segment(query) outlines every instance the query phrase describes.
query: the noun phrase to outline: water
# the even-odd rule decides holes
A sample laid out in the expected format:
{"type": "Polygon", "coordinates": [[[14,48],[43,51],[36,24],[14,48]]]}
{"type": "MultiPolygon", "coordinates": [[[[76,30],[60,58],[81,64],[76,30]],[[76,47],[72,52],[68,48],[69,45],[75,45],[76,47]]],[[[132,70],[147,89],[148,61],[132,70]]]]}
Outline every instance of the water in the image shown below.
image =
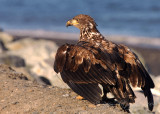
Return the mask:
{"type": "Polygon", "coordinates": [[[11,29],[26,29],[33,30],[35,29],[64,32],[77,32],[77,29],[73,28],[66,29],[65,25],[66,21],[78,14],[87,14],[93,17],[98,25],[98,29],[104,34],[109,34],[132,35],[137,36],[156,37],[160,37],[160,0],[103,0],[0,0],[0,28],[3,28],[4,30],[11,29]]]}

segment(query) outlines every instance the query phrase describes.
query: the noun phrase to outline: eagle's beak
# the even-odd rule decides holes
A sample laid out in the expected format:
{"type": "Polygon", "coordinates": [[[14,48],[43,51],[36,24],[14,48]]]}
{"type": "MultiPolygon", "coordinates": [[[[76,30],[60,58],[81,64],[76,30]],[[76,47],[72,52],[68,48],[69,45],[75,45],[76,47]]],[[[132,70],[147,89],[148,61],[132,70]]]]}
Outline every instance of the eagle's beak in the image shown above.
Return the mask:
{"type": "Polygon", "coordinates": [[[67,20],[66,27],[75,25],[80,24],[76,21],[78,20],[72,19],[68,21],[67,20]]]}

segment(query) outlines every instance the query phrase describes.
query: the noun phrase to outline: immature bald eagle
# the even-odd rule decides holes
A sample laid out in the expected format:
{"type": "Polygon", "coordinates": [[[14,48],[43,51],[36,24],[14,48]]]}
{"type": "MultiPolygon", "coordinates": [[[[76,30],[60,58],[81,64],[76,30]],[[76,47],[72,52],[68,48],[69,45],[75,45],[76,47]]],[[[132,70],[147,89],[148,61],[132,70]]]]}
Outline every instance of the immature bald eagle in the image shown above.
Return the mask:
{"type": "Polygon", "coordinates": [[[80,29],[80,38],[77,44],[66,44],[61,46],[57,51],[55,59],[54,68],[55,72],[60,73],[63,80],[72,90],[86,99],[92,103],[97,104],[103,101],[107,101],[108,99],[106,95],[109,92],[111,92],[120,104],[123,109],[128,111],[129,107],[129,103],[134,103],[136,97],[133,91],[130,86],[131,85],[134,87],[140,87],[143,91],[148,100],[148,107],[152,112],[154,103],[152,94],[150,88],[154,88],[154,84],[151,78],[134,52],[133,52],[127,47],[123,45],[117,44],[114,43],[105,39],[97,29],[95,21],[90,16],[81,14],[76,16],[72,19],[67,22],[65,26],[74,26],[80,29]],[[103,97],[101,97],[102,93],[101,89],[98,87],[99,83],[103,88],[103,97]]]}

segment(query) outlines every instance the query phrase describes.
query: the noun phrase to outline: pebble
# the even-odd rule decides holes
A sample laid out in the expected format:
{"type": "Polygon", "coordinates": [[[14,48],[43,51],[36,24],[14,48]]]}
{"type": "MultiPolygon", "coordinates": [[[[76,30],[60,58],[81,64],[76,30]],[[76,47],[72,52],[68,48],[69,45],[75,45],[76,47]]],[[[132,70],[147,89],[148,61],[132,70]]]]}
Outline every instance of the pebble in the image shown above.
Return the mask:
{"type": "Polygon", "coordinates": [[[64,97],[69,97],[69,94],[63,94],[65,95],[61,95],[64,97]]]}
{"type": "Polygon", "coordinates": [[[102,105],[100,104],[95,105],[98,106],[98,107],[102,105]]]}

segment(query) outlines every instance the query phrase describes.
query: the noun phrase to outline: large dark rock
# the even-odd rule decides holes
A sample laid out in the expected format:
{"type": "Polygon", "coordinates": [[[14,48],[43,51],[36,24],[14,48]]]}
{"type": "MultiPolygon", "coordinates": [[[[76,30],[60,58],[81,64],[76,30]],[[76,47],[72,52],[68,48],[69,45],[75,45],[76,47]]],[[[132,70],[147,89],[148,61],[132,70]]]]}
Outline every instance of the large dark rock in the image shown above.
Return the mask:
{"type": "Polygon", "coordinates": [[[26,66],[25,61],[24,59],[18,56],[12,55],[2,55],[0,58],[0,63],[2,64],[6,64],[10,66],[21,67],[25,67],[26,66]]]}

